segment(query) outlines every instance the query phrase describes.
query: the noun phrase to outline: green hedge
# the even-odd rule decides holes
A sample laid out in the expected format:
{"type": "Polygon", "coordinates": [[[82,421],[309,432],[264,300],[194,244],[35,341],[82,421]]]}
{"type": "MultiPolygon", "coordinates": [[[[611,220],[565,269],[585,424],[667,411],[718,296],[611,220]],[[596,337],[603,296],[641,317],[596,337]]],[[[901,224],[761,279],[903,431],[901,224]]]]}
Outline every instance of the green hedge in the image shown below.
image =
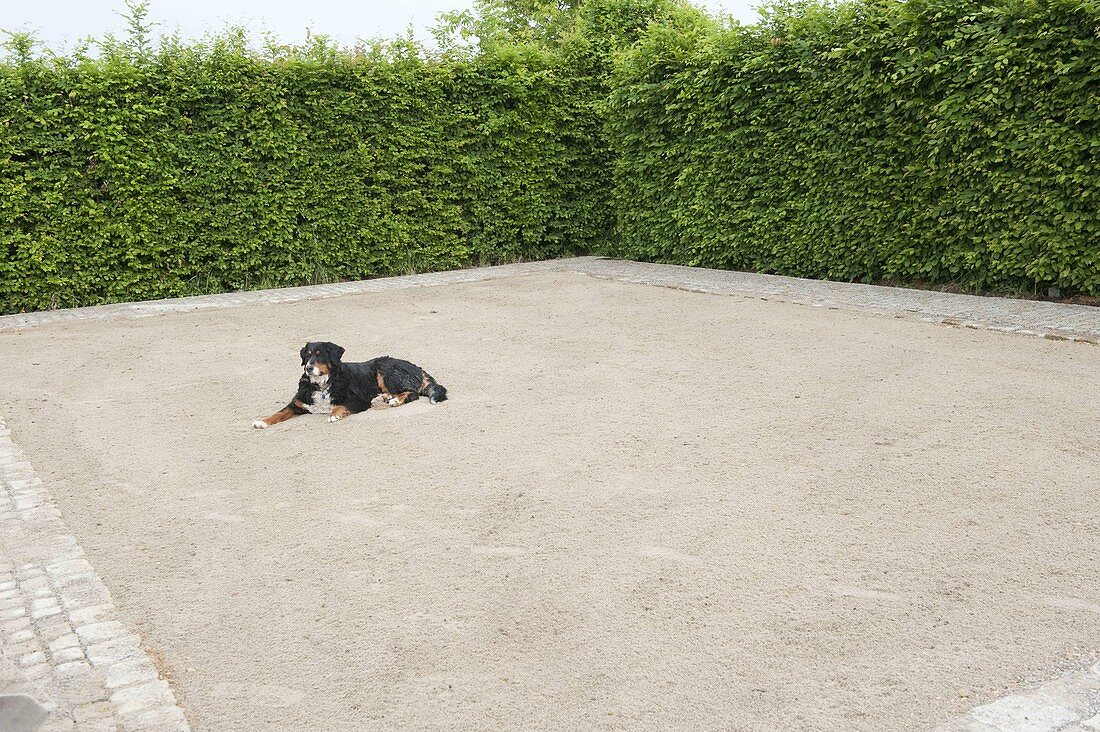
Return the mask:
{"type": "Polygon", "coordinates": [[[600,122],[583,92],[591,81],[574,77],[550,54],[528,48],[464,58],[429,58],[412,45],[395,44],[373,53],[341,53],[320,45],[265,58],[229,38],[206,46],[169,45],[155,52],[117,44],[100,58],[16,59],[0,68],[0,310],[10,311],[368,277],[573,254],[599,248],[612,229],[608,165],[590,155],[590,138],[600,122]]]}
{"type": "Polygon", "coordinates": [[[982,6],[950,0],[858,0],[827,6],[799,3],[777,4],[756,26],[723,25],[679,0],[587,0],[567,3],[571,16],[515,31],[491,13],[468,28],[483,38],[481,51],[429,54],[406,41],[341,52],[318,41],[303,48],[252,50],[232,35],[204,44],[150,46],[137,19],[128,42],[108,41],[99,56],[34,56],[22,38],[14,37],[0,69],[0,312],[338,280],[586,253],[843,280],[952,282],[984,290],[1061,290],[1100,296],[1100,66],[1100,4],[1093,0],[993,0],[982,6]]]}
{"type": "Polygon", "coordinates": [[[1057,286],[1067,293],[1100,293],[1100,3],[1075,0],[995,0],[981,5],[953,0],[878,0],[827,7],[803,4],[776,6],[758,26],[721,28],[692,16],[656,27],[618,64],[608,125],[614,147],[620,239],[615,251],[625,257],[838,280],[954,282],[977,289],[1031,291],[1057,286]]]}

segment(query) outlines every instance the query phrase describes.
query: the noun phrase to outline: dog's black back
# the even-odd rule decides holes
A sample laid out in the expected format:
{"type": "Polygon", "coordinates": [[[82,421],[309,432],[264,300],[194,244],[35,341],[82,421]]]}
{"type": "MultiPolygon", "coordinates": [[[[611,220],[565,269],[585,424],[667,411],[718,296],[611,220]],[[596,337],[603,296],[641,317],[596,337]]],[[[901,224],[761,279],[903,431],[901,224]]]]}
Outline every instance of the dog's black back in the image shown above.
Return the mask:
{"type": "MultiPolygon", "coordinates": [[[[433,404],[446,400],[448,391],[421,368],[410,361],[383,356],[365,362],[345,363],[334,373],[331,383],[334,403],[342,403],[338,395],[346,393],[350,401],[368,404],[380,395],[407,395],[401,402],[412,401],[425,395],[433,404]]],[[[349,404],[349,409],[357,410],[349,404]]]]}

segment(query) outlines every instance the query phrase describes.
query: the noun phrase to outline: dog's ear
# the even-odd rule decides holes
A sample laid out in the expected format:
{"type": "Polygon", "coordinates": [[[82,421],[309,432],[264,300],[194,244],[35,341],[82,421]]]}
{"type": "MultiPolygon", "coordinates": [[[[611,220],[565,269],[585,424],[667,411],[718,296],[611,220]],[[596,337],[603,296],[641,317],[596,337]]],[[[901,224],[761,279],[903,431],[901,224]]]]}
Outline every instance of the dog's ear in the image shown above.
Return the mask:
{"type": "Polygon", "coordinates": [[[309,342],[300,350],[300,356],[303,366],[307,360],[307,355],[309,348],[309,342]]]}
{"type": "Polygon", "coordinates": [[[339,361],[346,350],[342,347],[331,342],[328,346],[328,353],[329,361],[332,362],[339,361]]]}

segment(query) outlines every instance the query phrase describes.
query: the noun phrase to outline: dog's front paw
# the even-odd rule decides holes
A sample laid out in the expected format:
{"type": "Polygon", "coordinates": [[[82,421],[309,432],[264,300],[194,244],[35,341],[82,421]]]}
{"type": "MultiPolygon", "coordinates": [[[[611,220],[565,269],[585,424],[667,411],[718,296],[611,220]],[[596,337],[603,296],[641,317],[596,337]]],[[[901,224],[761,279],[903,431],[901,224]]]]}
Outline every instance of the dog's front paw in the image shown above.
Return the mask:
{"type": "Polygon", "coordinates": [[[400,400],[396,397],[391,397],[385,401],[391,407],[395,407],[401,404],[400,400]]]}
{"type": "Polygon", "coordinates": [[[264,420],[260,419],[256,419],[251,424],[252,428],[257,429],[264,429],[269,426],[264,420]]]}
{"type": "Polygon", "coordinates": [[[334,423],[340,421],[343,417],[338,415],[333,415],[328,418],[328,422],[330,423],[334,423]]]}

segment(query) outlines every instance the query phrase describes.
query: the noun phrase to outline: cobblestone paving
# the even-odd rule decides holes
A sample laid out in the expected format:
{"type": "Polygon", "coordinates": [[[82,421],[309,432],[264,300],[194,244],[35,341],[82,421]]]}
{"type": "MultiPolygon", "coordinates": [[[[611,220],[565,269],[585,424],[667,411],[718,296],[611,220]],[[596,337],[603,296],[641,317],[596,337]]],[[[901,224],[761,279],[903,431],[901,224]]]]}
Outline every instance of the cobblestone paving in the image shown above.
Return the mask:
{"type": "Polygon", "coordinates": [[[990,703],[975,708],[962,717],[937,727],[936,732],[1100,732],[1100,663],[1090,668],[1049,682],[1035,689],[1010,695],[990,703]]]}
{"type": "Polygon", "coordinates": [[[24,314],[0,316],[0,332],[52,323],[124,317],[139,318],[171,313],[265,304],[286,303],[419,287],[489,280],[538,272],[568,270],[568,263],[575,260],[557,260],[547,262],[525,263],[350,282],[269,290],[229,293],[162,300],[35,312],[24,314]]]}
{"type": "MultiPolygon", "coordinates": [[[[43,730],[188,730],[187,724],[167,682],[161,678],[133,629],[119,616],[107,590],[64,525],[58,509],[0,419],[0,525],[4,530],[0,549],[0,680],[5,690],[29,693],[52,710],[43,730]]],[[[569,272],[628,283],[662,286],[695,292],[780,301],[1015,334],[1100,343],[1100,308],[820,281],[586,257],[335,284],[227,294],[0,316],[0,332],[79,320],[148,317],[177,312],[301,301],[391,290],[497,279],[548,271],[569,272]]],[[[965,717],[941,727],[941,732],[1008,730],[1100,730],[1093,697],[1065,712],[1066,697],[1051,696],[1055,690],[1100,689],[1100,667],[1075,677],[977,708],[965,717]],[[1045,715],[1063,720],[1054,726],[1041,722],[1045,715]]]]}
{"type": "Polygon", "coordinates": [[[605,279],[669,287],[688,291],[784,301],[818,307],[865,311],[883,315],[963,327],[1035,336],[1100,343],[1100,308],[1086,306],[992,297],[986,297],[848,283],[801,279],[778,276],[592,258],[573,259],[570,270],[605,279]]]}
{"type": "Polygon", "coordinates": [[[65,526],[58,509],[11,436],[6,424],[0,419],[0,583],[0,621],[3,691],[28,693],[52,711],[41,730],[111,730],[181,731],[189,728],[167,682],[162,679],[140,643],[140,638],[119,616],[108,591],[65,526]]]}
{"type": "Polygon", "coordinates": [[[1060,339],[1100,343],[1100,308],[1085,306],[897,288],[635,262],[595,257],[566,259],[313,286],[225,294],[0,316],[0,332],[56,322],[123,317],[148,317],[167,313],[328,298],[365,293],[497,279],[549,271],[570,272],[623,282],[669,287],[686,291],[782,301],[818,307],[852,310],[954,326],[1060,339]]]}

